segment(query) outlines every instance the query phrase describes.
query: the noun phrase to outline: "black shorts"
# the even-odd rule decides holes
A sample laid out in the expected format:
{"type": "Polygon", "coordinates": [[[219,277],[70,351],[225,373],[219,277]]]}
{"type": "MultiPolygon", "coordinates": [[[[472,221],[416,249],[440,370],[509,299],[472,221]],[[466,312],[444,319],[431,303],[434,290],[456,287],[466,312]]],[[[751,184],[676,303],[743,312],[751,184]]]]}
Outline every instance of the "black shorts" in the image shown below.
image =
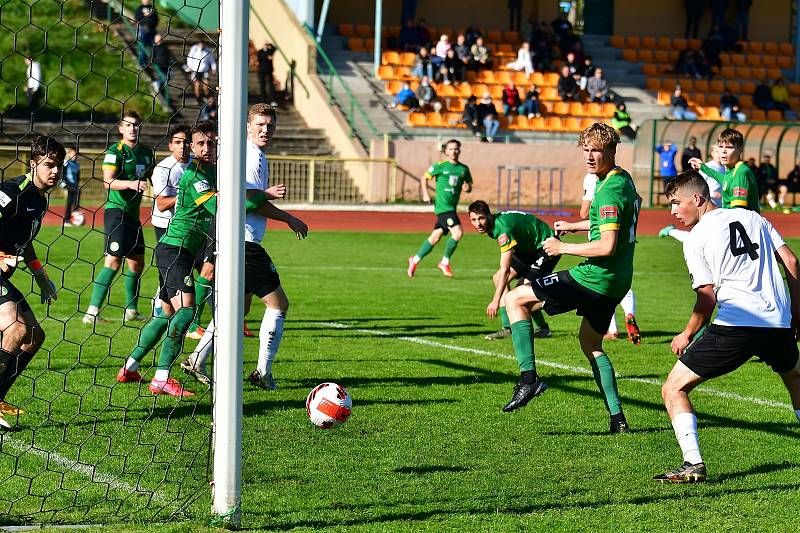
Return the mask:
{"type": "Polygon", "coordinates": [[[788,191],[793,193],[800,192],[800,184],[794,182],[789,180],[778,180],[778,187],[782,186],[786,187],[788,191]]]}
{"type": "Polygon", "coordinates": [[[535,279],[552,273],[561,256],[549,256],[541,249],[532,252],[520,253],[515,249],[512,251],[511,266],[518,275],[519,280],[526,279],[531,282],[535,279]]]}
{"type": "Polygon", "coordinates": [[[156,244],[160,241],[161,237],[166,233],[167,229],[168,228],[163,228],[154,226],[155,240],[156,244]]]}
{"type": "Polygon", "coordinates": [[[449,233],[452,227],[456,226],[460,226],[460,221],[458,216],[455,211],[450,211],[452,212],[447,212],[436,215],[437,219],[434,229],[442,229],[445,236],[449,233]]]}
{"type": "Polygon", "coordinates": [[[121,209],[115,209],[106,209],[104,213],[104,232],[106,236],[105,247],[105,254],[117,257],[130,257],[144,254],[145,250],[145,242],[141,224],[139,220],[126,215],[121,209]]]}
{"type": "Polygon", "coordinates": [[[621,302],[622,298],[606,296],[591,290],[581,285],[566,271],[561,271],[532,280],[531,285],[534,293],[539,300],[544,302],[544,309],[550,316],[576,310],[579,316],[584,316],[596,333],[605,333],[617,306],[621,302]]]}
{"type": "Polygon", "coordinates": [[[24,296],[7,277],[8,273],[0,275],[0,305],[10,302],[16,303],[18,307],[18,312],[30,312],[31,309],[24,296]]]}
{"type": "Polygon", "coordinates": [[[245,242],[245,294],[254,294],[258,297],[261,298],[275,291],[280,285],[280,279],[275,266],[268,254],[259,244],[250,242],[245,242]]]}
{"type": "Polygon", "coordinates": [[[727,374],[738,368],[754,356],[760,357],[777,373],[787,372],[796,367],[800,355],[792,330],[788,328],[742,327],[710,324],[703,335],[694,341],[680,358],[680,361],[696,374],[704,378],[709,379],[727,374]]]}
{"type": "Polygon", "coordinates": [[[196,268],[200,269],[204,263],[208,263],[215,264],[215,259],[216,253],[215,240],[209,237],[206,241],[205,245],[199,252],[196,258],[195,264],[196,268]]]}
{"type": "Polygon", "coordinates": [[[193,272],[195,257],[191,252],[186,249],[163,243],[159,243],[155,248],[154,255],[159,274],[159,298],[163,301],[168,302],[180,292],[194,294],[195,292],[193,272]]]}

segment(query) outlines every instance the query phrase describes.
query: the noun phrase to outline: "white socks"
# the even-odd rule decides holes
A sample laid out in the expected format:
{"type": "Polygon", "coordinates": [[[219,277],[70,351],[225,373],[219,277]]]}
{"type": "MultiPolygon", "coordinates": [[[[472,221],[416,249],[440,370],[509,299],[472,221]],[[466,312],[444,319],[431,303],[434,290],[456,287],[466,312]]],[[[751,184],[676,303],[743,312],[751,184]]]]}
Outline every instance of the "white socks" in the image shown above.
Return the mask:
{"type": "Polygon", "coordinates": [[[153,380],[154,381],[164,382],[168,380],[169,378],[169,370],[163,369],[158,369],[155,373],[153,380]]]}
{"type": "Polygon", "coordinates": [[[139,362],[132,358],[130,356],[125,363],[125,368],[130,371],[137,371],[139,367],[139,362]]]}
{"type": "Polygon", "coordinates": [[[623,298],[620,305],[621,305],[626,316],[630,314],[636,315],[636,299],[634,291],[630,288],[623,298]]]}
{"type": "Polygon", "coordinates": [[[682,452],[684,461],[695,464],[703,462],[700,452],[697,431],[697,419],[695,413],[683,412],[675,415],[671,422],[677,439],[682,452]]]}
{"type": "Polygon", "coordinates": [[[418,264],[421,260],[421,257],[418,255],[414,255],[412,259],[412,260],[414,264],[418,264]]]}
{"type": "Polygon", "coordinates": [[[284,322],[286,315],[284,311],[267,308],[265,311],[260,328],[259,338],[260,342],[259,355],[257,368],[262,377],[272,374],[272,364],[276,355],[282,338],[284,322]]]}
{"type": "Polygon", "coordinates": [[[672,237],[681,242],[684,242],[688,237],[689,232],[685,230],[673,229],[669,231],[669,236],[672,237]]]}
{"type": "Polygon", "coordinates": [[[608,333],[613,334],[619,333],[618,332],[618,330],[616,320],[616,313],[612,314],[612,315],[608,329],[608,333]]]}
{"type": "Polygon", "coordinates": [[[214,344],[215,327],[214,320],[212,319],[205,330],[205,332],[189,359],[195,369],[205,370],[208,357],[213,350],[214,344]]]}
{"type": "Polygon", "coordinates": [[[440,264],[444,265],[448,265],[450,261],[450,259],[446,257],[442,257],[440,261],[440,264]]]}

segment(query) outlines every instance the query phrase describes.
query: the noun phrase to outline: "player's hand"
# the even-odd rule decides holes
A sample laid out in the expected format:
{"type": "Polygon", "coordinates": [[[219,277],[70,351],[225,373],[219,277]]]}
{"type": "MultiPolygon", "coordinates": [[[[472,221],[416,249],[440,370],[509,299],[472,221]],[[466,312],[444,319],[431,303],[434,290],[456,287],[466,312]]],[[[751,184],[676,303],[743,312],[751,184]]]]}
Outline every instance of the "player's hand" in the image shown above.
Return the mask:
{"type": "Polygon", "coordinates": [[[147,182],[142,180],[136,180],[131,182],[130,183],[130,189],[135,191],[139,193],[145,193],[147,189],[147,182]]]}
{"type": "Polygon", "coordinates": [[[268,188],[265,192],[267,196],[272,197],[269,199],[276,199],[285,198],[286,188],[285,184],[279,184],[268,188]]]}
{"type": "Polygon", "coordinates": [[[565,221],[556,221],[553,226],[557,236],[561,236],[574,231],[572,228],[572,223],[565,221]]]}
{"type": "Polygon", "coordinates": [[[497,317],[499,305],[499,302],[498,302],[494,300],[488,304],[486,310],[486,314],[487,314],[489,318],[493,319],[497,317]]]}
{"type": "Polygon", "coordinates": [[[675,336],[672,341],[671,346],[672,351],[674,355],[678,356],[682,355],[685,350],[692,341],[691,337],[685,332],[681,332],[681,333],[675,336]]]}
{"type": "Polygon", "coordinates": [[[556,256],[561,255],[561,248],[563,243],[556,238],[551,237],[542,242],[542,248],[548,256],[556,256]]]}
{"type": "Polygon", "coordinates": [[[688,159],[688,162],[693,169],[695,170],[699,170],[703,162],[702,160],[696,157],[695,157],[688,159]]]}
{"type": "Polygon", "coordinates": [[[18,263],[23,260],[23,257],[14,255],[7,255],[0,252],[0,270],[4,273],[8,272],[13,269],[17,267],[18,263]]]}
{"type": "Polygon", "coordinates": [[[308,230],[308,226],[301,220],[295,217],[291,217],[287,223],[292,231],[294,231],[298,239],[303,239],[307,236],[308,230]]]}
{"type": "Polygon", "coordinates": [[[57,288],[47,274],[46,270],[44,268],[32,272],[34,278],[39,286],[41,293],[41,303],[44,304],[45,302],[49,303],[52,301],[57,300],[57,288]]]}

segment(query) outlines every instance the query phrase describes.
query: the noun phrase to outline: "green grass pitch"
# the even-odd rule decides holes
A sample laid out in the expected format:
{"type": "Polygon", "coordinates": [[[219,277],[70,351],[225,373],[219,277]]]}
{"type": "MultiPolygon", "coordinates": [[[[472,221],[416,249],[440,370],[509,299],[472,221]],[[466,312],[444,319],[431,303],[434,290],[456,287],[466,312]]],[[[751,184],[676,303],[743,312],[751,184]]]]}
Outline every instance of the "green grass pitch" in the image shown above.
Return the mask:
{"type": "MultiPolygon", "coordinates": [[[[605,344],[618,374],[623,405],[634,433],[608,436],[608,418],[576,339],[579,319],[572,314],[548,318],[554,337],[535,342],[539,372],[551,388],[521,411],[504,415],[500,409],[510,396],[517,372],[510,340],[489,342],[482,336],[498,327],[484,316],[498,255],[496,245],[486,237],[468,233],[454,256],[455,279],[445,279],[435,268],[442,245],[424,260],[412,281],[405,276],[405,258],[419,247],[423,234],[313,233],[300,243],[287,231],[268,233],[266,245],[277,265],[291,302],[284,339],[273,371],[281,389],[273,394],[244,385],[243,528],[275,530],[410,531],[551,529],[569,531],[735,530],[792,531],[798,522],[800,430],[779,379],[766,366],[752,362],[692,394],[699,415],[701,447],[711,475],[707,484],[691,486],[659,485],[650,478],[682,461],[660,397],[660,384],[675,361],[668,344],[688,318],[693,298],[679,243],[671,239],[639,238],[634,282],[644,343],[637,348],[623,340],[605,344]],[[328,431],[316,430],[307,420],[303,404],[309,389],[325,380],[346,386],[354,398],[353,416],[344,426],[328,431]]],[[[210,500],[206,474],[209,465],[210,393],[193,402],[153,397],[135,385],[114,385],[114,376],[135,341],[138,328],[121,326],[119,306],[104,313],[115,321],[96,330],[81,325],[77,299],[83,290],[84,308],[93,264],[100,261],[100,234],[80,228],[42,230],[39,251],[54,278],[65,267],[64,287],[46,322],[46,347],[13,389],[9,399],[23,404],[22,431],[4,436],[0,451],[1,522],[125,522],[123,530],[147,529],[149,521],[162,522],[177,504],[185,509],[170,530],[196,530],[206,525],[210,500]]],[[[257,338],[245,340],[245,373],[255,367],[257,338]]],[[[143,296],[155,293],[156,277],[154,268],[144,278],[143,296]]],[[[256,302],[248,318],[256,331],[262,307],[256,302]]],[[[120,306],[124,287],[118,279],[111,305],[120,306]]],[[[13,281],[24,290],[31,278],[19,271],[13,281]]],[[[37,300],[34,312],[45,315],[37,300]]],[[[576,262],[564,258],[559,268],[576,262]]]]}

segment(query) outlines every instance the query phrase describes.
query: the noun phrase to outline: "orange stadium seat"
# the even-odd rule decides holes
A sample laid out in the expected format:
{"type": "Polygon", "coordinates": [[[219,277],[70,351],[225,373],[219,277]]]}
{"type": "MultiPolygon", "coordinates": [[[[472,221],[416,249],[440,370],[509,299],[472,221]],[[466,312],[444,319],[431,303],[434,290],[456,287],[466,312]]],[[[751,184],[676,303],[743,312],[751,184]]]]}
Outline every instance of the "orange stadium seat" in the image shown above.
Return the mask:
{"type": "Polygon", "coordinates": [[[710,93],[705,95],[705,104],[709,106],[719,107],[720,104],[721,94],[710,93]]]}
{"type": "Polygon", "coordinates": [[[544,85],[554,87],[558,85],[559,74],[555,72],[545,72],[544,75],[544,85]]]}
{"type": "Polygon", "coordinates": [[[774,122],[779,122],[783,120],[783,116],[781,111],[777,110],[769,110],[767,113],[766,117],[767,121],[774,122]]]}
{"type": "Polygon", "coordinates": [[[541,87],[541,86],[545,85],[545,79],[542,73],[540,72],[535,72],[530,76],[530,81],[531,83],[541,87]]]}
{"type": "Polygon", "coordinates": [[[397,25],[395,26],[390,26],[383,28],[382,32],[383,31],[387,37],[399,37],[400,32],[401,30],[401,26],[397,25]]]}
{"type": "Polygon", "coordinates": [[[704,108],[704,112],[702,114],[702,118],[705,120],[720,120],[721,118],[718,107],[708,107],[704,108]]]}
{"type": "Polygon", "coordinates": [[[337,29],[339,34],[344,37],[354,37],[355,33],[354,28],[352,24],[343,23],[338,25],[337,29]]]}
{"type": "Polygon", "coordinates": [[[649,78],[649,76],[646,80],[646,89],[649,90],[654,91],[658,91],[661,87],[661,80],[658,78],[649,78]]]}
{"type": "Polygon", "coordinates": [[[594,123],[599,121],[601,122],[603,121],[596,118],[587,118],[589,117],[582,119],[581,127],[584,129],[589,127],[593,125],[594,123]]]}
{"type": "Polygon", "coordinates": [[[641,41],[639,37],[635,36],[628,36],[626,39],[626,47],[628,48],[635,49],[639,49],[641,45],[641,41]]]}
{"type": "Polygon", "coordinates": [[[800,108],[800,97],[790,96],[789,99],[789,108],[792,109],[796,109],[800,108]]]}
{"type": "Polygon", "coordinates": [[[669,58],[669,63],[674,64],[677,60],[680,52],[677,50],[672,50],[668,52],[669,58]]]}
{"type": "Polygon", "coordinates": [[[502,40],[513,45],[516,45],[520,43],[520,37],[519,32],[511,30],[513,31],[507,31],[503,32],[502,36],[502,40]]]}
{"type": "Polygon", "coordinates": [[[653,60],[657,63],[669,63],[669,55],[668,51],[664,50],[656,50],[653,54],[653,60]]]}
{"type": "Polygon", "coordinates": [[[772,55],[778,55],[780,52],[780,48],[777,42],[764,42],[764,53],[772,55]]]}
{"type": "Polygon", "coordinates": [[[493,99],[502,99],[502,95],[504,86],[500,85],[494,85],[490,86],[490,93],[493,99]]]}
{"type": "Polygon", "coordinates": [[[558,92],[556,87],[546,86],[542,88],[540,95],[540,100],[546,100],[551,101],[559,99],[558,92]]]}
{"type": "Polygon", "coordinates": [[[694,88],[694,80],[690,78],[682,78],[678,80],[677,79],[678,86],[679,84],[683,91],[692,91],[694,88]]]}
{"type": "Polygon", "coordinates": [[[535,117],[528,120],[528,128],[534,130],[545,130],[546,126],[545,117],[535,117]]]}
{"type": "Polygon", "coordinates": [[[412,126],[417,127],[425,125],[426,119],[425,113],[419,112],[410,112],[407,117],[407,123],[412,126]]]}
{"type": "Polygon", "coordinates": [[[757,68],[743,67],[735,67],[736,78],[737,77],[741,79],[750,79],[753,75],[753,71],[757,70],[757,68]]]}
{"type": "Polygon", "coordinates": [[[567,117],[563,122],[563,126],[564,131],[569,131],[574,132],[581,131],[582,127],[582,119],[577,117],[567,117]]]}
{"type": "Polygon", "coordinates": [[[710,81],[710,91],[713,93],[719,93],[723,92],[725,86],[723,81],[721,80],[715,79],[710,81]]]}
{"type": "Polygon", "coordinates": [[[579,117],[584,115],[584,104],[580,102],[571,102],[569,105],[568,115],[575,117],[579,117]]]}
{"type": "Polygon", "coordinates": [[[497,44],[497,51],[499,55],[516,55],[513,45],[510,43],[504,43],[506,42],[497,44]]]}
{"type": "Polygon", "coordinates": [[[394,71],[395,79],[411,79],[411,68],[406,66],[395,66],[394,71]]]}
{"type": "Polygon", "coordinates": [[[387,82],[385,87],[388,94],[397,94],[402,88],[403,82],[398,80],[392,80],[387,82]]]}
{"type": "Polygon", "coordinates": [[[700,39],[696,38],[691,38],[693,39],[688,39],[687,43],[687,47],[694,50],[700,49],[702,42],[700,39]]]}
{"type": "Polygon", "coordinates": [[[637,50],[633,49],[623,49],[622,52],[621,56],[624,61],[633,62],[637,61],[637,50]]]}
{"type": "Polygon", "coordinates": [[[705,93],[709,92],[709,81],[704,79],[699,79],[701,80],[695,80],[694,85],[694,90],[697,92],[701,92],[705,93]]]}
{"type": "Polygon", "coordinates": [[[706,103],[706,93],[699,93],[699,92],[692,95],[692,101],[697,104],[700,105],[705,105],[706,103]]]}
{"type": "Polygon", "coordinates": [[[352,51],[363,51],[365,50],[364,46],[364,42],[362,38],[356,37],[352,37],[347,40],[348,49],[352,51]]]}
{"type": "Polygon", "coordinates": [[[742,54],[731,54],[730,57],[730,63],[734,65],[735,66],[745,66],[746,64],[746,56],[742,54]]]}
{"type": "Polygon", "coordinates": [[[552,114],[552,111],[554,102],[552,101],[540,101],[540,106],[542,115],[547,115],[552,114]]]}
{"type": "Polygon", "coordinates": [[[780,43],[779,44],[779,50],[780,54],[792,56],[794,55],[794,47],[792,43],[784,42],[780,43]]]}
{"type": "Polygon", "coordinates": [[[457,92],[455,86],[451,85],[444,84],[440,84],[437,89],[437,95],[444,98],[453,97],[457,97],[457,92]]]}
{"type": "Polygon", "coordinates": [[[657,48],[661,50],[670,50],[672,47],[672,40],[668,37],[659,37],[657,40],[657,48]]]}
{"type": "Polygon", "coordinates": [[[557,115],[569,115],[569,103],[567,102],[559,101],[554,103],[552,112],[557,115]]]}
{"type": "Polygon", "coordinates": [[[364,51],[369,51],[371,52],[374,48],[375,43],[373,38],[368,38],[364,39],[364,51]]]}
{"type": "MultiPolygon", "coordinates": [[[[746,60],[746,65],[752,67],[758,67],[762,66],[762,59],[765,57],[760,54],[748,54],[745,56],[746,60]]],[[[773,56],[766,56],[771,58],[773,56]]]]}
{"type": "Polygon", "coordinates": [[[359,24],[355,26],[355,35],[364,38],[372,37],[373,33],[373,29],[371,25],[359,24]]]}
{"type": "Polygon", "coordinates": [[[761,63],[760,65],[751,65],[755,67],[762,66],[766,68],[773,68],[777,66],[778,62],[778,56],[766,55],[759,55],[761,63]]]}
{"type": "Polygon", "coordinates": [[[563,126],[561,118],[557,116],[551,116],[546,118],[545,123],[545,128],[550,131],[563,131],[563,126]]]}
{"type": "Polygon", "coordinates": [[[400,63],[399,58],[399,52],[392,50],[382,52],[382,56],[381,63],[384,65],[394,65],[400,63]]]}
{"type": "Polygon", "coordinates": [[[641,48],[645,49],[649,49],[652,50],[656,48],[656,39],[653,37],[642,37],[641,40],[641,48]]]}
{"type": "Polygon", "coordinates": [[[741,94],[741,85],[739,81],[733,80],[731,80],[726,82],[726,87],[733,93],[731,94],[737,95],[741,94]]]}
{"type": "Polygon", "coordinates": [[[755,121],[765,121],[766,119],[766,114],[763,110],[759,109],[753,109],[750,114],[750,120],[755,121]]]}
{"type": "Polygon", "coordinates": [[[416,56],[413,52],[401,52],[399,55],[399,64],[405,66],[413,66],[416,56]]]}
{"type": "Polygon", "coordinates": [[[674,91],[674,90],[677,85],[677,81],[673,78],[663,78],[662,81],[662,89],[663,89],[670,92],[674,91]]]}
{"type": "Polygon", "coordinates": [[[761,54],[764,50],[763,43],[756,41],[751,41],[743,43],[748,53],[761,54]]]}
{"type": "Polygon", "coordinates": [[[501,31],[500,31],[491,30],[486,33],[486,40],[489,42],[494,43],[498,43],[502,41],[502,35],[501,31]]]}
{"type": "Polygon", "coordinates": [[[738,96],[741,108],[746,110],[752,108],[754,104],[753,103],[752,96],[749,94],[741,94],[738,96]]]}
{"type": "Polygon", "coordinates": [[[637,51],[637,60],[642,62],[646,62],[650,63],[654,61],[654,54],[652,50],[643,48],[637,51]]]}
{"type": "Polygon", "coordinates": [[[731,63],[731,57],[730,53],[726,52],[722,52],[719,54],[720,62],[724,65],[726,65],[731,63]]]}
{"type": "Polygon", "coordinates": [[[464,100],[458,97],[451,97],[447,99],[447,107],[448,111],[455,112],[462,112],[464,108],[464,100]]]}
{"type": "Polygon", "coordinates": [[[611,117],[614,113],[616,107],[613,103],[609,102],[608,102],[601,104],[602,107],[601,116],[606,117],[611,117]]]}
{"type": "Polygon", "coordinates": [[[602,115],[602,107],[600,103],[594,102],[591,102],[583,104],[583,116],[588,117],[596,117],[602,115]]]}
{"type": "Polygon", "coordinates": [[[528,129],[528,118],[524,115],[518,115],[509,121],[509,129],[516,130],[521,130],[528,129]]]}
{"type": "Polygon", "coordinates": [[[448,127],[448,125],[441,113],[432,112],[426,114],[426,125],[430,127],[434,127],[441,128],[448,127]]]}
{"type": "Polygon", "coordinates": [[[736,77],[736,71],[735,67],[731,66],[724,66],[720,69],[719,74],[719,76],[723,78],[732,78],[736,77]]]}
{"type": "Polygon", "coordinates": [[[790,95],[800,95],[800,83],[789,83],[787,86],[790,95]]]}
{"type": "Polygon", "coordinates": [[[480,83],[472,85],[472,94],[479,98],[481,98],[485,93],[489,91],[489,87],[485,84],[480,83]]]}
{"type": "Polygon", "coordinates": [[[625,40],[623,36],[613,35],[609,37],[609,45],[615,48],[624,48],[625,44],[625,40]]]}
{"type": "Polygon", "coordinates": [[[741,92],[745,94],[750,94],[754,93],[756,87],[755,83],[754,83],[750,81],[746,81],[741,84],[741,92]]]}
{"type": "Polygon", "coordinates": [[[751,74],[752,78],[760,80],[763,80],[767,75],[767,69],[763,68],[754,68],[752,69],[751,70],[751,74]]]}
{"type": "Polygon", "coordinates": [[[784,69],[790,69],[794,67],[794,61],[792,57],[786,56],[777,56],[777,67],[784,69]]]}
{"type": "Polygon", "coordinates": [[[683,50],[687,48],[688,43],[687,39],[683,38],[677,38],[677,37],[672,39],[672,49],[678,51],[683,50]]]}
{"type": "Polygon", "coordinates": [[[655,64],[651,63],[644,63],[642,66],[642,71],[645,76],[652,77],[658,76],[658,69],[655,64]]]}
{"type": "Polygon", "coordinates": [[[480,83],[490,84],[494,82],[494,71],[490,70],[483,70],[478,73],[477,81],[480,83]]]}
{"type": "Polygon", "coordinates": [[[783,77],[783,74],[779,68],[772,68],[767,70],[766,77],[767,75],[768,79],[775,80],[783,77]]]}
{"type": "Polygon", "coordinates": [[[509,71],[496,71],[494,77],[494,83],[499,84],[505,85],[512,81],[512,73],[509,71]]]}
{"type": "Polygon", "coordinates": [[[462,120],[462,113],[451,113],[446,114],[445,121],[449,127],[460,127],[462,128],[467,126],[462,120]]]}
{"type": "Polygon", "coordinates": [[[462,98],[468,98],[472,93],[472,88],[471,84],[467,83],[460,83],[457,88],[458,95],[462,98]]]}
{"type": "Polygon", "coordinates": [[[378,70],[378,78],[382,80],[389,80],[394,79],[394,70],[392,66],[388,65],[381,65],[378,70]]]}

